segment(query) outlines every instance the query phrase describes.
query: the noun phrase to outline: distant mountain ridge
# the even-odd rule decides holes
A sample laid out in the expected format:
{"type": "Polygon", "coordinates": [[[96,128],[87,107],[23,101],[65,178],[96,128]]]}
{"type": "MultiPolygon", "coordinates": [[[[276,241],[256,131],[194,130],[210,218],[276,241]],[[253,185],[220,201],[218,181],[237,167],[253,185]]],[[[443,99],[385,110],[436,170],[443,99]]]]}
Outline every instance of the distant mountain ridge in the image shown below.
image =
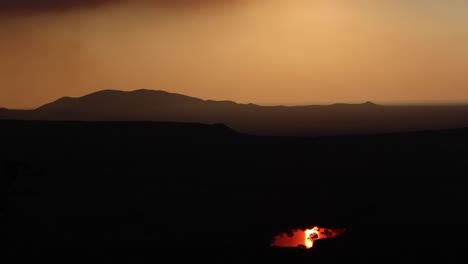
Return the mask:
{"type": "MultiPolygon", "coordinates": [[[[89,94],[82,97],[75,98],[69,97],[63,97],[51,103],[41,106],[36,110],[51,109],[55,107],[63,107],[72,106],[72,104],[102,104],[104,100],[108,101],[108,104],[117,103],[134,105],[148,102],[152,104],[157,103],[171,104],[174,103],[200,103],[204,100],[179,94],[171,93],[159,90],[153,90],[139,89],[141,90],[130,91],[130,92],[115,90],[104,90],[89,94]]],[[[107,104],[105,104],[98,106],[101,107],[107,104]]]]}
{"type": "Polygon", "coordinates": [[[262,135],[311,136],[346,134],[362,134],[422,130],[445,129],[464,127],[468,127],[468,106],[383,106],[368,102],[360,104],[346,104],[291,106],[263,106],[252,104],[241,104],[231,101],[223,101],[205,100],[185,95],[158,90],[151,90],[142,89],[133,91],[103,90],[76,98],[64,97],[33,110],[16,110],[0,109],[0,119],[19,120],[99,121],[159,121],[201,123],[211,124],[222,123],[240,132],[262,135]]]}

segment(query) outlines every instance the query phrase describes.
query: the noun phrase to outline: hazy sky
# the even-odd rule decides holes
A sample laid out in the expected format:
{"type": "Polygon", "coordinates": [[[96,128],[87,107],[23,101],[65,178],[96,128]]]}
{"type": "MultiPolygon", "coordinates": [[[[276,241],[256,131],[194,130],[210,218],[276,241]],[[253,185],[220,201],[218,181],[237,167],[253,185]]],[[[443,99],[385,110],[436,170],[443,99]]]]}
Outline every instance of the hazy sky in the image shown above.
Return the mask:
{"type": "Polygon", "coordinates": [[[80,96],[102,89],[134,90],[142,88],[163,90],[186,94],[204,99],[231,100],[244,103],[271,104],[302,104],[373,101],[378,103],[409,102],[468,102],[468,1],[462,0],[367,0],[168,0],[152,1],[124,0],[74,1],[0,0],[0,107],[19,108],[34,108],[63,96],[80,96]]]}

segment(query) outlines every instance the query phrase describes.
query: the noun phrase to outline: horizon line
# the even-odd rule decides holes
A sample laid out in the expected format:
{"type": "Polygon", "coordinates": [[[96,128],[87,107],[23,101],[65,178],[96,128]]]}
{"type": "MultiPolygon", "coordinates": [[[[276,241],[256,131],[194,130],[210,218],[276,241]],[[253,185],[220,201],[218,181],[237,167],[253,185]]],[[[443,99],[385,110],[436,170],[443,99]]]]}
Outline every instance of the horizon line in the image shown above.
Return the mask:
{"type": "Polygon", "coordinates": [[[243,105],[254,105],[262,107],[295,107],[318,106],[349,105],[359,105],[371,103],[380,106],[457,106],[468,106],[468,100],[394,100],[390,101],[366,100],[359,101],[355,100],[347,101],[326,102],[294,103],[277,103],[261,104],[249,102],[243,102],[226,99],[206,99],[185,94],[176,92],[171,92],[166,90],[139,88],[141,89],[129,90],[107,89],[98,90],[79,96],[63,96],[51,101],[40,104],[38,107],[32,108],[9,108],[0,106],[0,109],[26,111],[36,110],[42,106],[52,103],[63,98],[77,99],[100,92],[116,92],[131,93],[140,91],[161,92],[183,96],[191,97],[205,101],[211,101],[224,102],[228,101],[243,105]]]}

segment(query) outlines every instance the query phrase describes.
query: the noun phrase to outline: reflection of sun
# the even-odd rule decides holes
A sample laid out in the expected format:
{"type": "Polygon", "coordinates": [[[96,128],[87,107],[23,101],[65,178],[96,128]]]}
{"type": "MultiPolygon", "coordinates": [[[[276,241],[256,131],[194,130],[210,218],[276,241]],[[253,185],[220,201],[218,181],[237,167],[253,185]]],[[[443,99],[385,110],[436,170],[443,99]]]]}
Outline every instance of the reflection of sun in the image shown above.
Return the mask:
{"type": "Polygon", "coordinates": [[[304,233],[305,233],[305,246],[308,248],[312,248],[314,243],[314,240],[316,240],[320,239],[320,233],[317,226],[312,229],[306,229],[304,233]]]}
{"type": "Polygon", "coordinates": [[[303,230],[292,230],[292,236],[285,233],[276,236],[271,246],[288,247],[295,247],[300,246],[304,247],[308,249],[312,248],[314,245],[314,241],[322,239],[332,238],[341,235],[345,232],[344,228],[337,229],[331,228],[324,228],[315,226],[314,228],[303,230]]]}

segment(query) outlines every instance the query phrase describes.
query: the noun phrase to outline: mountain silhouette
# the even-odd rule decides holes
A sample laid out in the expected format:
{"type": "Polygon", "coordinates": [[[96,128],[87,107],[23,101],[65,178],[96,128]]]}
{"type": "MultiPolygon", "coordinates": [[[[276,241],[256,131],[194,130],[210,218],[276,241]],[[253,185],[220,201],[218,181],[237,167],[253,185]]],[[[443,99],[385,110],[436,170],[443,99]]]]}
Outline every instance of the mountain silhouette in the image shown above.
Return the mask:
{"type": "Polygon", "coordinates": [[[36,110],[43,111],[71,111],[75,110],[84,111],[95,111],[99,112],[110,111],[119,111],[123,110],[128,111],[134,109],[140,111],[147,109],[148,110],[159,109],[163,107],[170,107],[180,105],[187,106],[200,104],[204,102],[203,100],[179,94],[169,93],[164,91],[154,90],[156,91],[142,89],[131,92],[127,92],[115,90],[105,90],[94,93],[78,98],[64,97],[54,102],[41,106],[36,110]]]}
{"type": "Polygon", "coordinates": [[[180,94],[157,90],[149,90],[141,89],[129,92],[114,90],[105,90],[86,95],[78,98],[64,97],[33,110],[12,110],[0,109],[0,119],[17,120],[50,120],[73,121],[159,121],[182,122],[214,124],[223,124],[241,132],[260,135],[315,136],[346,134],[365,134],[422,130],[445,129],[464,127],[468,126],[468,106],[384,106],[369,102],[358,104],[345,104],[294,106],[263,106],[252,104],[241,104],[230,101],[221,101],[205,100],[180,94]]]}

